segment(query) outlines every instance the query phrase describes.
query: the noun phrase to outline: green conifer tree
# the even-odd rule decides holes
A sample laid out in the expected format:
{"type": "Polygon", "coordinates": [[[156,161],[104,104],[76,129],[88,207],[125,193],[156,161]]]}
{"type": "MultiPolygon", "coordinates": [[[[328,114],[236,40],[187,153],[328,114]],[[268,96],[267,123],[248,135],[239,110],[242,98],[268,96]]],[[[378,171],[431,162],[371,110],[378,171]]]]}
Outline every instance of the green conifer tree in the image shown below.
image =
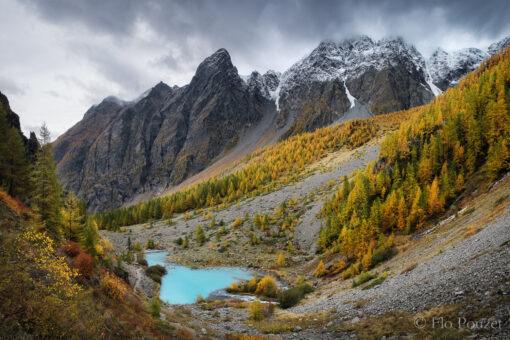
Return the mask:
{"type": "Polygon", "coordinates": [[[52,153],[52,146],[50,143],[50,132],[44,123],[41,129],[41,148],[37,155],[37,159],[34,166],[31,176],[33,189],[31,200],[36,218],[41,224],[53,237],[58,238],[62,237],[62,220],[61,211],[62,205],[61,192],[61,188],[56,175],[56,171],[52,153]]]}

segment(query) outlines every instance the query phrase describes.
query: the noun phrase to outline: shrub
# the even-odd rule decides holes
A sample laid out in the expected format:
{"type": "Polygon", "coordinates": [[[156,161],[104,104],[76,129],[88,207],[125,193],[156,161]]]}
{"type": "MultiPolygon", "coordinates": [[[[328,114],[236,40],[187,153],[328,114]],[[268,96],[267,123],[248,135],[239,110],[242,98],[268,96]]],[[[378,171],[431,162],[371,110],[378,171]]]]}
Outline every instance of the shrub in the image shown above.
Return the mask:
{"type": "Polygon", "coordinates": [[[316,268],[314,272],[314,276],[317,277],[323,276],[326,272],[323,261],[321,260],[316,268]]]}
{"type": "Polygon", "coordinates": [[[241,226],[243,223],[243,221],[241,217],[237,218],[232,224],[232,227],[235,228],[241,226]]]}
{"type": "Polygon", "coordinates": [[[250,245],[255,245],[260,244],[260,239],[255,235],[257,234],[252,234],[250,241],[250,245]]]}
{"type": "Polygon", "coordinates": [[[277,296],[277,286],[276,281],[272,276],[268,275],[267,275],[257,284],[257,288],[254,294],[261,295],[272,298],[277,296]]]}
{"type": "Polygon", "coordinates": [[[257,286],[260,280],[259,280],[257,275],[254,275],[253,279],[249,281],[248,282],[246,285],[246,289],[242,289],[248,292],[255,292],[257,288],[257,286]]]}
{"type": "Polygon", "coordinates": [[[263,307],[260,301],[256,300],[255,300],[251,303],[250,307],[250,311],[251,319],[255,321],[259,321],[263,319],[263,307]]]}
{"type": "Polygon", "coordinates": [[[147,260],[143,258],[140,258],[138,261],[139,264],[143,266],[147,266],[148,264],[147,260]]]}
{"type": "Polygon", "coordinates": [[[184,340],[191,340],[195,339],[194,335],[193,334],[189,329],[185,328],[181,328],[175,332],[177,339],[184,340]]]}
{"type": "Polygon", "coordinates": [[[347,279],[353,277],[359,273],[360,271],[360,267],[361,263],[357,263],[355,264],[351,264],[347,270],[346,270],[342,273],[342,277],[343,279],[347,279]]]}
{"type": "Polygon", "coordinates": [[[331,270],[331,274],[337,274],[344,270],[346,267],[346,263],[342,260],[334,264],[331,270]]]}
{"type": "Polygon", "coordinates": [[[282,253],[280,253],[278,259],[278,266],[281,267],[285,265],[285,260],[282,253]]]}
{"type": "Polygon", "coordinates": [[[29,210],[22,202],[6,193],[1,187],[0,190],[0,201],[2,201],[6,204],[7,208],[14,212],[19,216],[20,216],[24,213],[30,212],[29,211],[29,210]]]}
{"type": "Polygon", "coordinates": [[[81,253],[82,251],[82,250],[79,244],[73,241],[68,241],[66,246],[65,249],[65,253],[70,257],[75,257],[81,253]]]}
{"type": "Polygon", "coordinates": [[[371,283],[361,289],[365,290],[369,289],[375,286],[379,285],[383,283],[387,277],[387,272],[384,272],[382,276],[373,280],[371,283]]]}
{"type": "Polygon", "coordinates": [[[206,239],[205,233],[204,232],[202,226],[201,227],[200,223],[195,231],[195,238],[199,246],[202,246],[206,239]]]}
{"type": "Polygon", "coordinates": [[[150,238],[149,237],[146,244],[146,248],[149,249],[154,249],[155,247],[155,245],[154,240],[153,240],[150,238]]]}
{"type": "Polygon", "coordinates": [[[375,267],[376,265],[385,261],[386,261],[391,258],[394,254],[393,248],[384,248],[374,253],[371,259],[371,267],[375,267]]]}
{"type": "Polygon", "coordinates": [[[161,284],[162,276],[166,274],[167,272],[166,268],[160,265],[155,265],[147,268],[145,272],[146,272],[146,275],[156,282],[161,284]]]}
{"type": "Polygon", "coordinates": [[[155,318],[159,318],[161,310],[161,304],[159,298],[156,296],[155,296],[151,299],[150,303],[150,307],[151,315],[155,318]]]}
{"type": "Polygon", "coordinates": [[[377,274],[372,274],[367,272],[359,275],[358,280],[354,279],[352,285],[352,287],[356,287],[377,277],[377,274]]]}
{"type": "Polygon", "coordinates": [[[183,239],[180,237],[176,239],[175,242],[177,245],[181,246],[183,243],[183,239]]]}
{"type": "Polygon", "coordinates": [[[239,290],[239,288],[237,283],[235,282],[233,282],[231,286],[228,289],[227,287],[227,291],[232,293],[240,291],[239,290]]]}
{"type": "Polygon", "coordinates": [[[124,297],[127,291],[123,281],[119,278],[110,272],[104,271],[102,276],[100,280],[100,286],[106,295],[115,300],[120,301],[124,301],[124,297]]]}
{"type": "Polygon", "coordinates": [[[206,301],[200,293],[198,294],[197,294],[195,302],[195,303],[199,304],[197,303],[205,303],[206,301]]]}
{"type": "Polygon", "coordinates": [[[287,308],[291,307],[295,305],[307,294],[313,291],[313,287],[306,283],[301,283],[286,290],[282,290],[278,295],[278,300],[281,308],[287,308]]]}
{"type": "Polygon", "coordinates": [[[73,260],[73,266],[77,268],[79,273],[84,277],[88,279],[89,278],[90,278],[94,271],[94,261],[91,255],[88,254],[84,252],[80,252],[73,260]]]}
{"type": "Polygon", "coordinates": [[[136,252],[140,252],[142,249],[141,245],[139,241],[137,241],[133,246],[133,250],[138,251],[136,252]]]}

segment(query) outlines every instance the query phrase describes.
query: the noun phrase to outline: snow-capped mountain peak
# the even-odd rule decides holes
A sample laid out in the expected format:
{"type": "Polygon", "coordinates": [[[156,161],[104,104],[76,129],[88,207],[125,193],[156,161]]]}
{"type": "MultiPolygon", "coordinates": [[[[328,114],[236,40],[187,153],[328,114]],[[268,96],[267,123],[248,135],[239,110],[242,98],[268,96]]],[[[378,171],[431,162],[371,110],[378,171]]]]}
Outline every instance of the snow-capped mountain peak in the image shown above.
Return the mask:
{"type": "Polygon", "coordinates": [[[338,43],[330,40],[323,41],[307,56],[296,63],[282,75],[281,84],[281,91],[288,91],[296,86],[300,86],[305,83],[320,82],[336,79],[345,80],[355,78],[370,68],[378,70],[397,64],[405,66],[409,72],[425,72],[425,60],[415,47],[407,43],[401,37],[382,39],[376,42],[366,36],[355,38],[347,39],[338,43]]]}
{"type": "Polygon", "coordinates": [[[510,36],[506,37],[501,40],[492,44],[488,47],[487,52],[491,55],[498,53],[500,51],[510,45],[510,36]]]}
{"type": "Polygon", "coordinates": [[[432,78],[433,83],[439,87],[443,91],[452,86],[456,85],[462,76],[475,69],[483,60],[489,56],[488,53],[476,48],[466,48],[449,53],[438,47],[427,61],[427,67],[432,78]]]}

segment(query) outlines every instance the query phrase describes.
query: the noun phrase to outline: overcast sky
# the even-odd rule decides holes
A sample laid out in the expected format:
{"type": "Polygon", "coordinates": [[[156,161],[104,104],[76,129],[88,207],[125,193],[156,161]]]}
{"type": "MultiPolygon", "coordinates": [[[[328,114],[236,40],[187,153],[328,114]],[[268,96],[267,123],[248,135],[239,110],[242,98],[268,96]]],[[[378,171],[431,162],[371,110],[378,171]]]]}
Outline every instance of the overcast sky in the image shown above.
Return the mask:
{"type": "Polygon", "coordinates": [[[276,1],[206,0],[202,1],[138,0],[0,0],[0,90],[9,97],[13,110],[19,114],[24,131],[36,129],[45,120],[55,138],[81,119],[88,108],[110,94],[129,101],[161,80],[170,85],[183,85],[189,82],[201,60],[223,46],[228,50],[240,74],[248,74],[253,70],[264,72],[269,69],[283,71],[312,50],[323,39],[340,40],[364,33],[376,40],[383,37],[399,35],[416,46],[427,57],[438,45],[448,51],[466,47],[486,48],[489,44],[510,34],[510,0],[418,1],[405,0],[351,1],[276,1]]]}

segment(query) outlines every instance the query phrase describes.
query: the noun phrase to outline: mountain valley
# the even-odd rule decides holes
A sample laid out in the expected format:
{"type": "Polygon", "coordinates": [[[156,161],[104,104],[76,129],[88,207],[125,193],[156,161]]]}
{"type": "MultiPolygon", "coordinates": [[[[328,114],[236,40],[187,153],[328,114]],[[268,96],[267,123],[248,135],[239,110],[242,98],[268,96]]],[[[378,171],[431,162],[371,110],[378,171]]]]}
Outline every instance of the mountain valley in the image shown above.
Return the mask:
{"type": "MultiPolygon", "coordinates": [[[[403,37],[389,37],[376,40],[364,35],[339,41],[326,40],[286,70],[240,75],[228,51],[222,47],[202,61],[187,85],[173,86],[160,82],[130,102],[111,96],[90,107],[80,121],[52,142],[49,128],[44,123],[38,135],[24,136],[20,119],[4,94],[0,95],[0,174],[0,339],[216,339],[239,340],[291,339],[354,339],[385,340],[416,339],[510,339],[510,38],[501,39],[485,49],[467,48],[449,52],[437,47],[428,59],[403,37]]],[[[162,38],[135,18],[139,25],[130,34],[148,44],[162,38]]],[[[158,12],[165,7],[155,2],[151,4],[158,12]]]]}

